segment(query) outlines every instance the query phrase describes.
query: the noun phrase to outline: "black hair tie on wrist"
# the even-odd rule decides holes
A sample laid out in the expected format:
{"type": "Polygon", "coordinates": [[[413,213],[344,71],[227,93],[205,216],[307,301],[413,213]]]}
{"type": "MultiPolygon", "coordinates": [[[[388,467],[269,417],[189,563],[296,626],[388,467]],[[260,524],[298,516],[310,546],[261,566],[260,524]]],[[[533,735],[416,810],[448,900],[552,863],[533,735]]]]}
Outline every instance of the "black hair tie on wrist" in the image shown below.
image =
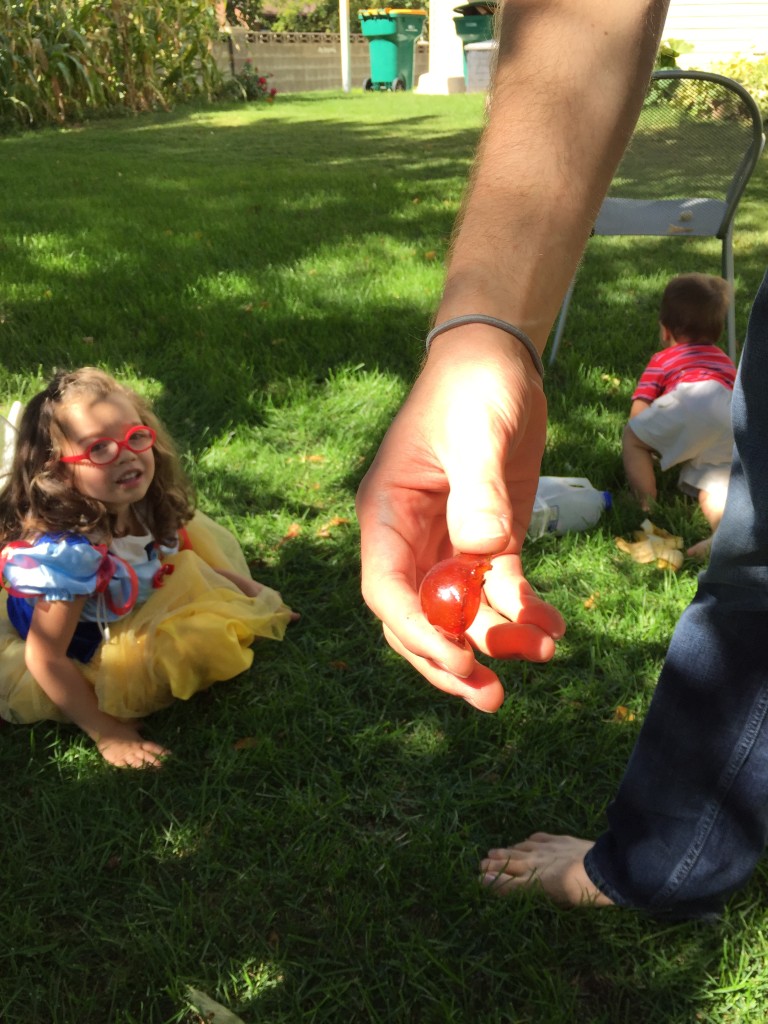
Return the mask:
{"type": "Polygon", "coordinates": [[[433,340],[441,334],[456,327],[474,323],[484,324],[495,327],[513,336],[522,343],[528,352],[538,373],[543,380],[545,371],[541,357],[533,342],[529,336],[519,328],[503,320],[482,314],[470,314],[449,319],[434,327],[428,334],[426,340],[426,353],[428,354],[433,340]]]}

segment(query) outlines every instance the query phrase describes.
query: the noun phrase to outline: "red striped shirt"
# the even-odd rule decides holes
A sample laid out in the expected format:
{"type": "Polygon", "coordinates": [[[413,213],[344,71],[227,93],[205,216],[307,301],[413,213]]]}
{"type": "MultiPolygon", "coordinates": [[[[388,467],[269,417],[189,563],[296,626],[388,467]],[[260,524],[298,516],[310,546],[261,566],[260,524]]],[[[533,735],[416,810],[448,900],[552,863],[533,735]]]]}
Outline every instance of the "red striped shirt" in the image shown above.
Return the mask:
{"type": "Polygon", "coordinates": [[[732,391],[736,375],[736,367],[726,353],[715,344],[691,344],[679,343],[654,354],[640,378],[631,399],[641,399],[650,402],[671,391],[683,382],[691,382],[715,380],[732,391]]]}

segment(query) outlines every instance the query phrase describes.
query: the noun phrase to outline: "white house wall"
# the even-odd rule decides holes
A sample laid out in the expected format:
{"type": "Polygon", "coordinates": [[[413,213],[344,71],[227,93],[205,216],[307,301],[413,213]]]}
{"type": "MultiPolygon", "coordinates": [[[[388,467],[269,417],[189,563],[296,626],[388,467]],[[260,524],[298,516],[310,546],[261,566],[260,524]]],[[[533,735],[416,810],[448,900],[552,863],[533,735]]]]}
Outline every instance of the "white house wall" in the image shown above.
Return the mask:
{"type": "Polygon", "coordinates": [[[768,2],[764,0],[671,0],[662,40],[681,40],[693,46],[693,53],[679,56],[678,65],[688,68],[707,69],[714,63],[731,60],[736,55],[745,57],[764,56],[768,51],[768,2]]]}

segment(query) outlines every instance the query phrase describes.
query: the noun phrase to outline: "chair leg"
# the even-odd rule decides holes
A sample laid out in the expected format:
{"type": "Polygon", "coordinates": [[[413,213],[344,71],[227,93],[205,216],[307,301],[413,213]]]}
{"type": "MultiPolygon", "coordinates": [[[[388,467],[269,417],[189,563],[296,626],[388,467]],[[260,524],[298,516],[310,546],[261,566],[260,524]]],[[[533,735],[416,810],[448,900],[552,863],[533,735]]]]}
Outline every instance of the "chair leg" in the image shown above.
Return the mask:
{"type": "Polygon", "coordinates": [[[556,358],[564,330],[568,312],[576,281],[576,274],[574,274],[563,300],[557,322],[549,358],[549,365],[553,364],[556,358]]]}
{"type": "Polygon", "coordinates": [[[730,287],[731,295],[731,300],[729,304],[727,315],[728,353],[731,359],[736,362],[735,310],[734,264],[732,242],[732,225],[729,224],[722,242],[722,275],[727,281],[730,287]]]}

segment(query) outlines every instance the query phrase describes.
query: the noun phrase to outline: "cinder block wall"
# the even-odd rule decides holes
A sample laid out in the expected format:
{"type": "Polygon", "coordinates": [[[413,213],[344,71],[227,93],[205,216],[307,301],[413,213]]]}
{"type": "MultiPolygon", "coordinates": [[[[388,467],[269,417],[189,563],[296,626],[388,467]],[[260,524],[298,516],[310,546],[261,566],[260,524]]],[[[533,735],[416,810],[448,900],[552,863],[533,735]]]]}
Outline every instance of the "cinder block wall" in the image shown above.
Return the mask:
{"type": "MultiPolygon", "coordinates": [[[[269,85],[284,93],[341,89],[341,36],[333,33],[278,33],[249,31],[233,28],[230,34],[223,36],[214,45],[214,55],[218,65],[224,74],[237,74],[249,58],[261,74],[269,75],[269,85]]],[[[350,35],[350,75],[352,89],[361,89],[364,81],[370,74],[368,39],[361,35],[350,35]]],[[[428,69],[428,43],[416,43],[414,50],[414,85],[428,69]]]]}

